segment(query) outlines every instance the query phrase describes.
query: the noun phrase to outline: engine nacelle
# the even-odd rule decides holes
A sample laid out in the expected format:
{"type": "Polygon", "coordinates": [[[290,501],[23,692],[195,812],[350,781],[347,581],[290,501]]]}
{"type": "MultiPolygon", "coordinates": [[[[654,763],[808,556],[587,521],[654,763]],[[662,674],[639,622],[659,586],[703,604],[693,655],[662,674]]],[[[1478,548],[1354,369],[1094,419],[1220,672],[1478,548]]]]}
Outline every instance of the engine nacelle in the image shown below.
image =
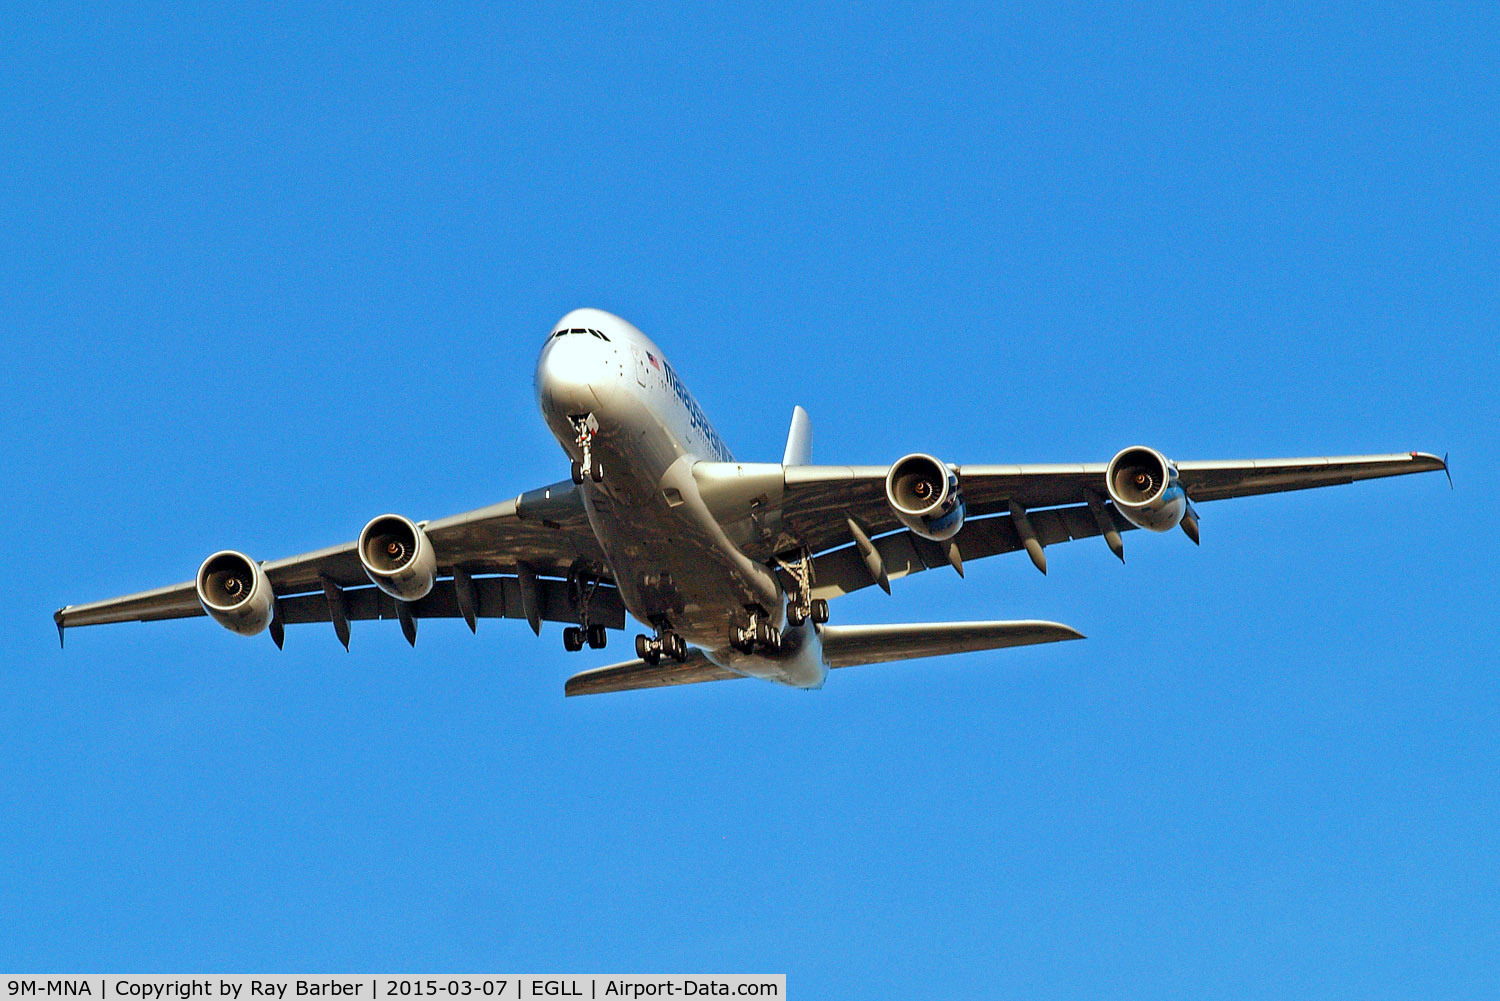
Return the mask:
{"type": "Polygon", "coordinates": [[[241,635],[251,636],[263,631],[273,618],[275,599],[271,585],[262,568],[247,556],[235,551],[220,551],[208,557],[200,567],[195,582],[197,596],[206,613],[226,628],[241,635]]]}
{"type": "Polygon", "coordinates": [[[399,515],[387,514],[374,519],[365,526],[358,539],[357,551],[368,578],[384,592],[398,599],[412,601],[425,597],[433,588],[437,572],[434,550],[424,531],[408,519],[399,515]]]}
{"type": "Polygon", "coordinates": [[[944,541],[953,537],[962,527],[965,515],[965,506],[960,493],[958,477],[949,467],[929,454],[913,453],[902,458],[891,466],[885,484],[887,500],[899,521],[916,534],[932,541],[944,541]]]}
{"type": "Polygon", "coordinates": [[[1110,498],[1124,517],[1138,527],[1160,532],[1169,531],[1181,522],[1187,508],[1186,494],[1178,482],[1178,470],[1159,451],[1143,446],[1135,446],[1121,451],[1109,463],[1106,473],[1106,485],[1110,498]]]}

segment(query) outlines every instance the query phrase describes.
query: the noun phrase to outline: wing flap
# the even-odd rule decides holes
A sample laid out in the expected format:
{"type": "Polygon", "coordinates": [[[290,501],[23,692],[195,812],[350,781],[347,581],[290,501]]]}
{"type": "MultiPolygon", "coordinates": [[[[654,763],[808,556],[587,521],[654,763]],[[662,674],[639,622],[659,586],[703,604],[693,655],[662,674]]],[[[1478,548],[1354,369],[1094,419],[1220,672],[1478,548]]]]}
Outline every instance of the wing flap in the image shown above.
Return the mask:
{"type": "MultiPolygon", "coordinates": [[[[945,545],[924,539],[906,530],[872,539],[881,556],[888,579],[895,579],[925,570],[950,567],[945,545]]],[[[850,593],[876,583],[856,546],[851,545],[813,557],[814,596],[827,599],[850,593]]],[[[955,538],[961,559],[966,562],[1024,548],[1009,514],[968,520],[955,538]]],[[[1088,506],[1080,505],[1075,507],[1034,511],[1028,515],[1040,541],[1045,547],[1074,539],[1095,537],[1101,534],[1098,524],[1088,506]]],[[[1118,531],[1125,532],[1136,528],[1118,513],[1110,503],[1105,503],[1105,510],[1118,531]]]]}
{"type": "MultiPolygon", "coordinates": [[[[519,581],[514,577],[474,578],[475,613],[478,618],[525,619],[519,581]]],[[[545,622],[579,623],[580,612],[568,583],[561,580],[537,579],[540,616],[545,622]]],[[[385,620],[398,618],[395,599],[374,587],[344,589],[343,596],[349,620],[385,620]]],[[[288,625],[332,621],[326,596],[320,592],[278,598],[278,608],[283,622],[288,625]]],[[[454,581],[448,579],[437,581],[428,596],[409,604],[415,619],[461,618],[454,581]]],[[[589,604],[589,622],[615,629],[624,629],[625,608],[616,588],[602,585],[595,589],[589,604]]]]}

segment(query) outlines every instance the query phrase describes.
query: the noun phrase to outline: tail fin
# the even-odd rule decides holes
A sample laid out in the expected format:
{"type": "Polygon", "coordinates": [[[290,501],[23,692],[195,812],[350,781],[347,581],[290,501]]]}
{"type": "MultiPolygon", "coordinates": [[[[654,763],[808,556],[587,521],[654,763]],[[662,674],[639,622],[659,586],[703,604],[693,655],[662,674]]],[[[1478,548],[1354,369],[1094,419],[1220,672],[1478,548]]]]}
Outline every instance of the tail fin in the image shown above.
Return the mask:
{"type": "Polygon", "coordinates": [[[810,418],[807,412],[800,406],[795,405],[782,464],[785,466],[806,465],[811,462],[812,432],[810,418]]]}

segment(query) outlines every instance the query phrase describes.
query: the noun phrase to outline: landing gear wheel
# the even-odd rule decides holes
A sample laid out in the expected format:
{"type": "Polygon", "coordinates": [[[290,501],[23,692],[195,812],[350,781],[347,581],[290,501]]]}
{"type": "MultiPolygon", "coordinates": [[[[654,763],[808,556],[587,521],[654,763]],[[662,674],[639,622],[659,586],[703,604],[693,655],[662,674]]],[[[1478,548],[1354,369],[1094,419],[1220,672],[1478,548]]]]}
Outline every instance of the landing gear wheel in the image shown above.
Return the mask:
{"type": "Polygon", "coordinates": [[[800,605],[795,602],[789,602],[786,611],[786,617],[788,624],[794,627],[801,626],[805,621],[807,616],[800,605]]]}
{"type": "Polygon", "coordinates": [[[671,657],[679,663],[686,662],[688,651],[686,642],[679,634],[672,633],[665,644],[671,657]]]}
{"type": "Polygon", "coordinates": [[[571,478],[573,483],[581,485],[584,481],[584,478],[581,464],[575,460],[571,464],[571,478]]]}
{"type": "Polygon", "coordinates": [[[753,653],[754,641],[753,637],[748,630],[741,629],[736,631],[734,638],[731,645],[738,651],[745,654],[753,653]]]}
{"type": "Polygon", "coordinates": [[[563,632],[563,641],[565,649],[570,652],[575,652],[582,649],[584,640],[583,635],[583,631],[580,627],[574,626],[567,626],[563,632]]]}
{"type": "Polygon", "coordinates": [[[649,655],[652,651],[651,640],[643,634],[638,634],[635,641],[635,648],[637,655],[640,659],[650,661],[649,655]]]}
{"type": "Polygon", "coordinates": [[[596,460],[591,463],[589,474],[590,479],[595,483],[600,483],[603,479],[602,465],[596,460]]]}
{"type": "Polygon", "coordinates": [[[602,625],[595,624],[588,627],[586,631],[586,637],[588,645],[591,649],[603,649],[607,644],[608,637],[606,627],[602,625]]]}
{"type": "Polygon", "coordinates": [[[819,598],[811,601],[811,616],[815,624],[826,624],[829,620],[829,608],[827,600],[819,598]]]}

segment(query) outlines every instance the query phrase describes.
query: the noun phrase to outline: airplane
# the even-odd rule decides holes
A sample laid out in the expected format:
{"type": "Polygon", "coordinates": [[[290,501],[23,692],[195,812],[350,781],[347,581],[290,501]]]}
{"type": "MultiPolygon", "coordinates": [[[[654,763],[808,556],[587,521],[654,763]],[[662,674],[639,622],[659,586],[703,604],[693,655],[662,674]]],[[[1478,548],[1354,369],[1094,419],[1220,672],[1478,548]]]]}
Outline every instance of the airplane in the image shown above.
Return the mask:
{"type": "Polygon", "coordinates": [[[208,556],[191,582],[57,610],[58,632],[77,626],[207,615],[229,630],[247,636],[267,631],[280,649],[286,625],[329,622],[347,650],[353,620],[395,619],[413,647],[421,620],[461,617],[473,632],[480,618],[524,619],[538,636],[543,622],[561,622],[567,651],[605,648],[609,630],[624,630],[627,612],[650,629],[635,638],[635,659],[574,674],[564,686],[570,696],[750,677],[803,689],[821,688],[831,668],[1079,639],[1083,635],[1061,623],[1029,620],[869,625],[830,625],[830,600],[936,567],[963,574],[966,562],[1020,550],[1045,574],[1047,546],[1097,536],[1124,562],[1123,533],[1139,528],[1161,533],[1180,527],[1196,545],[1200,540],[1197,505],[1224,499],[1447,469],[1447,458],[1423,452],[1266,460],[1174,462],[1146,445],[1125,447],[1104,464],[954,465],[915,451],[887,466],[813,465],[810,418],[796,406],[781,463],[737,462],[660,348],[632,324],[603,310],[578,308],[561,318],[543,342],[535,373],[536,396],[548,428],[571,459],[570,478],[477,510],[427,522],[387,513],[368,521],[355,541],[267,563],[228,549],[208,556]]]}

